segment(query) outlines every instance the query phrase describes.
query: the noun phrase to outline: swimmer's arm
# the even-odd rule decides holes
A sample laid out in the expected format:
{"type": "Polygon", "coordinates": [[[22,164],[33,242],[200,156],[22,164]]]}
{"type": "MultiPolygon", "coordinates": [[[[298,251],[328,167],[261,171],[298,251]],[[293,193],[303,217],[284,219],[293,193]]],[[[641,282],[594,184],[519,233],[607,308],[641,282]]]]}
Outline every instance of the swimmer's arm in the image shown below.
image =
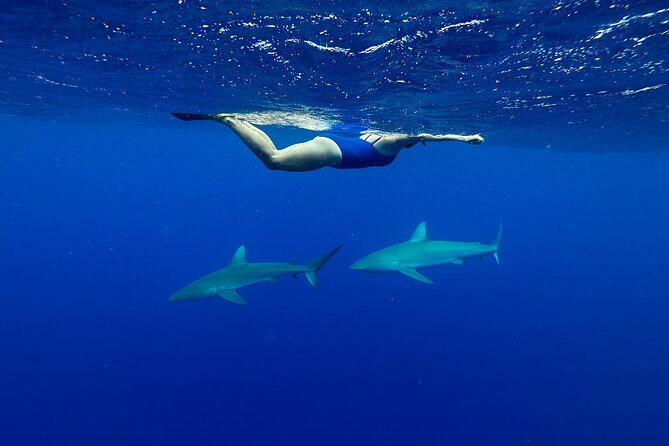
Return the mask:
{"type": "Polygon", "coordinates": [[[385,136],[378,141],[374,143],[374,147],[383,154],[390,156],[394,156],[403,149],[407,149],[412,147],[418,143],[422,143],[423,145],[427,142],[459,141],[474,144],[481,144],[484,140],[479,134],[466,136],[448,134],[442,135],[435,135],[424,133],[426,134],[410,135],[395,134],[385,136]]]}
{"type": "Polygon", "coordinates": [[[473,144],[482,144],[485,139],[478,134],[472,135],[464,135],[446,134],[434,135],[425,133],[409,137],[413,139],[418,138],[417,142],[433,142],[456,141],[463,142],[473,144]]]}

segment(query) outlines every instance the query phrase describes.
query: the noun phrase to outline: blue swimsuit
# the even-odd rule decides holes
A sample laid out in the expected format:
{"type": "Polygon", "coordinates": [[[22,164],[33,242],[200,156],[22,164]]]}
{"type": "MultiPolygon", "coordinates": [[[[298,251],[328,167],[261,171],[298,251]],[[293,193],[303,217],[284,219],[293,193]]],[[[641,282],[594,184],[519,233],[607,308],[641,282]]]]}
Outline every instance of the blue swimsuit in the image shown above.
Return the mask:
{"type": "Polygon", "coordinates": [[[362,168],[374,166],[387,166],[395,160],[396,156],[390,156],[382,154],[374,148],[373,144],[382,138],[379,137],[371,143],[365,140],[358,138],[343,137],[330,134],[324,134],[322,136],[334,141],[342,152],[342,160],[340,164],[334,167],[339,169],[362,168]]]}

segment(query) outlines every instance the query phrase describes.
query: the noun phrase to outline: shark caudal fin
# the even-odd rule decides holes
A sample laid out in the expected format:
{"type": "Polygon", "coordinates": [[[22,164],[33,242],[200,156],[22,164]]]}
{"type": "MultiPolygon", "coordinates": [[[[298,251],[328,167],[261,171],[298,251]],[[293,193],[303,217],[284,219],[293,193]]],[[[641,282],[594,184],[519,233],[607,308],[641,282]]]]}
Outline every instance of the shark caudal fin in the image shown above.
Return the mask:
{"type": "Polygon", "coordinates": [[[320,269],[342,248],[343,244],[341,244],[326,254],[310,263],[306,265],[305,275],[307,279],[314,288],[318,288],[319,284],[317,278],[317,274],[320,269]]]}
{"type": "Polygon", "coordinates": [[[493,243],[494,248],[495,246],[495,251],[493,252],[493,256],[498,264],[499,265],[500,263],[498,255],[498,251],[502,235],[503,227],[502,221],[500,221],[500,224],[497,236],[494,242],[493,243]]]}

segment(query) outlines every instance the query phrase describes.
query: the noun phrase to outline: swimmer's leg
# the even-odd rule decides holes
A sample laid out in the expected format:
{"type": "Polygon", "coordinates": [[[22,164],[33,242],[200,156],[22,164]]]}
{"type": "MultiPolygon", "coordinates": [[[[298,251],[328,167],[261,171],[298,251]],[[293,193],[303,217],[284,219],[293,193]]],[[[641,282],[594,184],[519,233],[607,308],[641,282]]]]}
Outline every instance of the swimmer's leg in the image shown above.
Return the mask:
{"type": "MultiPolygon", "coordinates": [[[[276,149],[273,142],[267,134],[263,131],[246,121],[237,119],[238,123],[246,127],[250,132],[254,132],[258,138],[264,140],[266,145],[274,147],[274,152],[276,149]]],[[[219,118],[218,121],[225,124],[221,118],[219,118]]],[[[216,115],[219,116],[221,115],[216,115]]]]}
{"type": "Polygon", "coordinates": [[[341,151],[334,141],[327,138],[318,137],[310,141],[293,145],[278,151],[274,144],[267,134],[247,121],[239,120],[233,115],[221,115],[215,115],[215,120],[228,126],[267,167],[272,170],[295,171],[308,171],[327,166],[335,166],[341,162],[341,151]]]}
{"type": "Polygon", "coordinates": [[[309,171],[318,169],[326,166],[333,167],[339,165],[342,160],[342,154],[340,149],[336,143],[329,138],[321,137],[317,137],[309,141],[289,146],[281,150],[277,150],[273,158],[273,166],[267,166],[271,169],[290,171],[309,171]]]}
{"type": "Polygon", "coordinates": [[[172,113],[176,117],[183,120],[213,120],[221,123],[230,128],[265,166],[272,170],[297,171],[308,171],[327,166],[335,166],[341,162],[341,152],[337,145],[331,139],[318,137],[313,140],[303,143],[293,145],[281,150],[277,150],[273,142],[266,133],[249,123],[238,119],[232,114],[182,114],[172,113]]]}
{"type": "Polygon", "coordinates": [[[242,121],[231,115],[229,116],[222,116],[215,120],[229,127],[242,141],[251,151],[254,155],[262,161],[268,168],[273,169],[276,163],[274,159],[278,151],[269,137],[259,129],[249,123],[242,121]]]}

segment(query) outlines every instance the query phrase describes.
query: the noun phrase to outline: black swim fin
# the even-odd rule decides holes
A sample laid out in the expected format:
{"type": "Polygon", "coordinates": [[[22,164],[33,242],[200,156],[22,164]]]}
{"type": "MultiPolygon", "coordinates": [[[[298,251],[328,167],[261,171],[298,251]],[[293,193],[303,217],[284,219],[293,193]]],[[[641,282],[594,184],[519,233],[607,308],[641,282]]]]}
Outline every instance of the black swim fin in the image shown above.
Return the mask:
{"type": "Polygon", "coordinates": [[[216,115],[212,114],[208,114],[186,113],[177,113],[173,112],[172,115],[177,118],[183,121],[206,120],[214,120],[216,115]]]}

